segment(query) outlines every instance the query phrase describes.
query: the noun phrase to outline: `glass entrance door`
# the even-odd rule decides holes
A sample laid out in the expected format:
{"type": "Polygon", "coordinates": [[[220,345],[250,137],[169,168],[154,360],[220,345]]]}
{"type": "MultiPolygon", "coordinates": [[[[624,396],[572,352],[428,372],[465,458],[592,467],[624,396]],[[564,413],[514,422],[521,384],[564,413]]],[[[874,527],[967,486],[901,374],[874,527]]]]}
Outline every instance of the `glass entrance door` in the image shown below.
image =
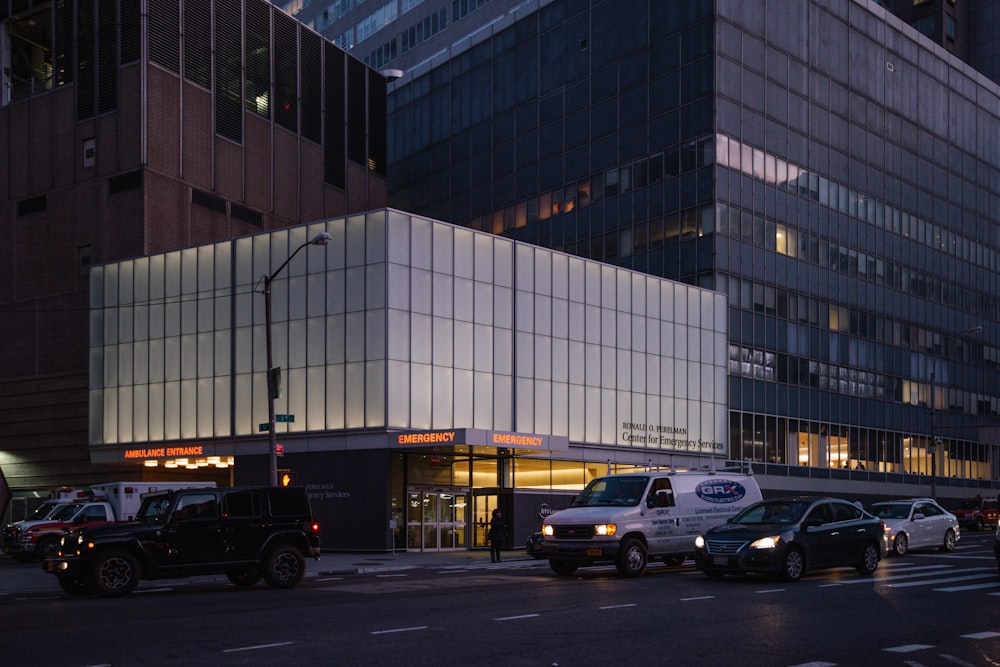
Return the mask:
{"type": "Polygon", "coordinates": [[[423,551],[435,551],[465,549],[467,544],[467,513],[468,491],[464,489],[429,490],[409,489],[407,496],[407,549],[423,551]]]}

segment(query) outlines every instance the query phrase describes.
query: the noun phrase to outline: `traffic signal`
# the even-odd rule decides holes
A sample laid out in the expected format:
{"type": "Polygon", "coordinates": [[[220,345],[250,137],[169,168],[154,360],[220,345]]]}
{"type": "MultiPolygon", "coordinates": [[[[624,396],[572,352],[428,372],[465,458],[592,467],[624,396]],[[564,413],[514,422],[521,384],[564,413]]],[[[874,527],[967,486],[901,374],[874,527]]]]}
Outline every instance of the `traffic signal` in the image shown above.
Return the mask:
{"type": "Polygon", "coordinates": [[[279,470],[279,483],[281,487],[288,487],[294,485],[295,479],[294,473],[291,470],[285,469],[283,470],[279,470]]]}

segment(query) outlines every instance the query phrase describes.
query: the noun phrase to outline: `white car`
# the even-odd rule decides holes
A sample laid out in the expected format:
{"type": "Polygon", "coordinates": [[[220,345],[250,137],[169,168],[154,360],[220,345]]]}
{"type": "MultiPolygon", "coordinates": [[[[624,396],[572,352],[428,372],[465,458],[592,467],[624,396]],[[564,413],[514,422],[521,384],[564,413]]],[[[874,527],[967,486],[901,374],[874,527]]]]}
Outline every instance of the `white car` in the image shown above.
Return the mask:
{"type": "Polygon", "coordinates": [[[880,502],[872,504],[869,511],[885,523],[887,540],[890,553],[901,555],[912,549],[927,548],[938,548],[942,551],[953,551],[961,535],[957,518],[930,498],[914,498],[880,502]]]}

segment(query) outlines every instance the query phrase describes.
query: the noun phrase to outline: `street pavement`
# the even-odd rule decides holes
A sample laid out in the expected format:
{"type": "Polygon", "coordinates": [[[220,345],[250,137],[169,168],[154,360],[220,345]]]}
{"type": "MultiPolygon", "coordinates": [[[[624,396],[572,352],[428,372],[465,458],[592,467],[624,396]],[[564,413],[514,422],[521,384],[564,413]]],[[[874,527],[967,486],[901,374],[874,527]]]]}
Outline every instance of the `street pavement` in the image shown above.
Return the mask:
{"type": "MultiPolygon", "coordinates": [[[[543,563],[527,556],[523,550],[503,551],[501,564],[491,564],[488,550],[462,550],[449,552],[418,552],[412,551],[377,553],[322,553],[319,561],[306,559],[306,578],[399,571],[418,568],[442,568],[497,567],[509,562],[523,561],[526,566],[532,562],[543,563]]],[[[63,595],[53,576],[43,571],[40,563],[23,564],[6,555],[0,555],[0,606],[5,597],[46,593],[63,595]]],[[[223,575],[194,577],[178,580],[158,580],[141,582],[137,590],[145,588],[160,588],[172,581],[182,581],[208,583],[215,581],[227,582],[223,575]]]]}

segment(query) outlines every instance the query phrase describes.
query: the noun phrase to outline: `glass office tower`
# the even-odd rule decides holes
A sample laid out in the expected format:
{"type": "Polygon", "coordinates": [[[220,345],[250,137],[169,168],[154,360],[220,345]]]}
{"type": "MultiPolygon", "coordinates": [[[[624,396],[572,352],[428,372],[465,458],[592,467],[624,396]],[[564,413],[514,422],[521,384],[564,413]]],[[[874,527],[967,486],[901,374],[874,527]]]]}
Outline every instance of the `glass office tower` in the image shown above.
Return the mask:
{"type": "Polygon", "coordinates": [[[996,84],[933,44],[884,8],[865,0],[751,3],[735,0],[675,2],[555,0],[408,73],[389,85],[390,201],[398,208],[726,293],[729,301],[729,457],[753,462],[775,487],[878,494],[899,493],[960,497],[998,488],[998,439],[993,435],[1000,413],[998,322],[999,89],[996,84]]]}

